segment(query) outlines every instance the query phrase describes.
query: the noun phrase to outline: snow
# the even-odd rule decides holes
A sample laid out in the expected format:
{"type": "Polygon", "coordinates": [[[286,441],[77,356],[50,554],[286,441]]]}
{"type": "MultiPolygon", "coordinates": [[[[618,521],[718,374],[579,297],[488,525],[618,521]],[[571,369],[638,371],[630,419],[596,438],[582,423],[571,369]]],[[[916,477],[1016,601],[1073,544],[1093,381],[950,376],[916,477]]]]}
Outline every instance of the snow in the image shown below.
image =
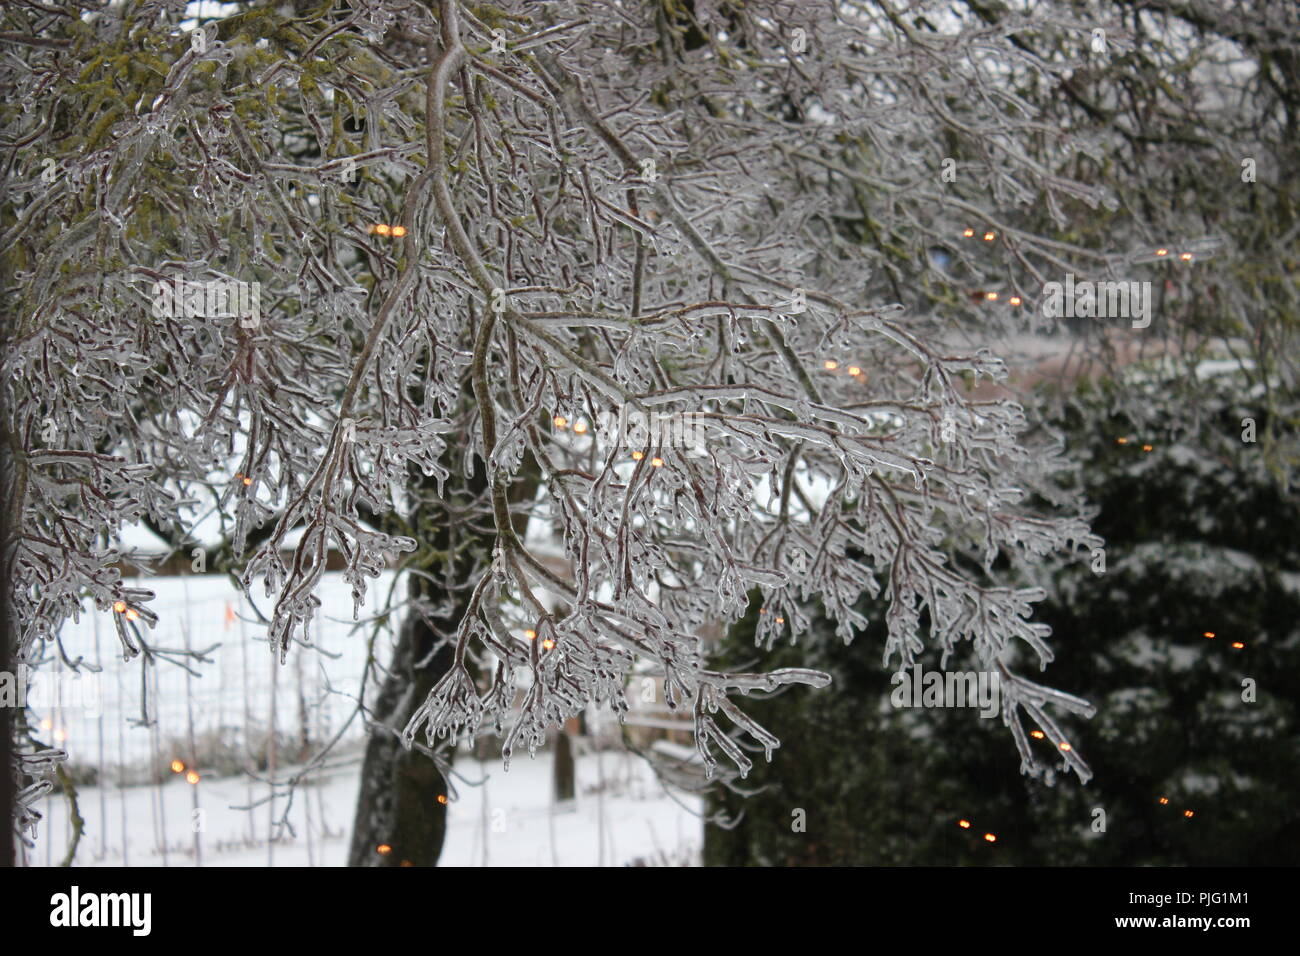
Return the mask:
{"type": "MultiPolygon", "coordinates": [[[[313,741],[335,734],[350,711],[367,653],[366,633],[353,633],[350,590],[337,572],[325,575],[313,641],[322,652],[298,647],[282,666],[266,647],[264,633],[227,578],[217,574],[139,580],[156,592],[159,623],[145,637],[153,647],[218,647],[193,679],[181,668],[164,662],[151,672],[149,714],[158,721],[156,728],[140,726],[142,662],[123,661],[107,614],[90,612],[63,627],[62,639],[69,653],[103,669],[74,678],[56,661],[36,673],[31,714],[35,722],[50,721],[42,736],[67,750],[74,775],[94,771],[106,786],[78,786],[80,812],[88,824],[74,864],[99,866],[194,865],[194,804],[204,812],[199,852],[204,866],[332,866],[346,863],[358,790],[363,727],[355,720],[326,764],[297,790],[288,816],[296,835],[285,832],[268,848],[268,785],[249,776],[219,776],[211,769],[213,740],[239,763],[264,748],[274,692],[280,738],[293,737],[303,725],[298,692],[301,687],[313,741]],[[151,769],[173,758],[188,759],[189,720],[199,744],[197,787],[168,772],[159,786],[149,784],[151,769]]],[[[622,751],[580,752],[576,760],[577,798],[570,807],[551,807],[552,754],[546,750],[533,759],[516,758],[507,774],[498,758],[480,762],[462,754],[455,763],[457,799],[450,802],[444,865],[624,865],[640,859],[696,859],[702,840],[699,797],[665,792],[644,760],[622,751]]],[[[58,864],[69,840],[67,803],[57,794],[39,801],[43,815],[32,865],[58,864]]],[[[375,582],[376,592],[385,595],[394,578],[390,572],[375,582]]],[[[386,661],[390,642],[381,635],[376,652],[386,661]]],[[[297,768],[281,765],[275,777],[285,781],[297,768]]],[[[277,820],[284,810],[285,797],[279,795],[274,810],[277,820]]]]}
{"type": "MultiPolygon", "coordinates": [[[[583,753],[576,758],[577,798],[568,806],[554,807],[551,800],[552,754],[513,761],[509,773],[496,761],[456,760],[455,770],[480,786],[459,785],[460,798],[449,804],[447,838],[440,861],[443,866],[557,866],[628,865],[669,858],[697,863],[702,837],[699,796],[668,794],[645,762],[629,753],[583,753]]],[[[266,796],[266,786],[240,778],[204,779],[194,788],[177,775],[159,787],[81,787],[78,802],[87,827],[74,862],[78,866],[194,866],[195,838],[191,828],[195,799],[203,811],[204,829],[198,838],[202,866],[341,866],[346,864],[358,786],[359,754],[348,765],[325,772],[296,793],[290,815],[296,835],[286,833],[268,848],[268,807],[237,809],[266,796]]],[[[50,838],[40,840],[29,862],[34,865],[58,865],[66,851],[69,829],[66,802],[57,795],[41,801],[42,829],[50,838]]],[[[278,818],[284,806],[281,798],[274,809],[278,818]]]]}

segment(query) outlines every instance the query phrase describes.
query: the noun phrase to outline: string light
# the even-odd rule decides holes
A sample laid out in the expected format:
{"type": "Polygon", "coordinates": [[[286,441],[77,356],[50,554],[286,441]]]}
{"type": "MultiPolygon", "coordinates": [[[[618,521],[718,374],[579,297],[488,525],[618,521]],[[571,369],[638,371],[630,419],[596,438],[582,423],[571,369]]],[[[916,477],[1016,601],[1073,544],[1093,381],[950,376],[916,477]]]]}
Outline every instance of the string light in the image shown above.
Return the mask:
{"type": "Polygon", "coordinates": [[[402,867],[412,867],[415,865],[411,861],[407,860],[403,860],[400,865],[402,867]]]}
{"type": "Polygon", "coordinates": [[[1188,809],[1184,811],[1184,817],[1190,819],[1195,815],[1193,810],[1188,809]]]}
{"type": "Polygon", "coordinates": [[[850,376],[856,377],[860,375],[862,371],[860,367],[856,366],[849,366],[847,370],[850,376]]]}
{"type": "Polygon", "coordinates": [[[185,765],[180,759],[174,759],[170,764],[171,772],[179,774],[185,770],[185,765]]]}
{"type": "Polygon", "coordinates": [[[1188,262],[1193,260],[1193,254],[1189,252],[1185,252],[1180,255],[1180,260],[1188,262]]]}
{"type": "Polygon", "coordinates": [[[775,622],[779,625],[783,625],[785,623],[785,619],[782,617],[777,617],[775,622]]]}
{"type": "Polygon", "coordinates": [[[399,225],[391,227],[391,235],[396,238],[401,238],[405,236],[407,232],[406,227],[399,225]]]}
{"type": "Polygon", "coordinates": [[[984,241],[993,241],[995,237],[995,232],[989,231],[984,233],[983,237],[984,241]]]}
{"type": "Polygon", "coordinates": [[[128,621],[133,621],[137,620],[139,616],[137,612],[133,609],[127,609],[125,616],[128,621]]]}
{"type": "Polygon", "coordinates": [[[382,856],[386,856],[392,852],[392,847],[387,844],[381,844],[376,847],[376,853],[382,856]]]}
{"type": "Polygon", "coordinates": [[[558,415],[554,417],[553,422],[556,428],[563,429],[567,427],[567,419],[558,415]]]}
{"type": "Polygon", "coordinates": [[[1167,805],[1169,802],[1169,798],[1163,796],[1159,798],[1159,803],[1162,805],[1167,805]]]}
{"type": "Polygon", "coordinates": [[[824,363],[824,368],[829,371],[833,371],[838,368],[838,363],[834,360],[826,360],[824,363]]]}
{"type": "Polygon", "coordinates": [[[957,821],[959,826],[964,829],[969,829],[971,826],[971,822],[965,819],[957,821]]]}
{"type": "Polygon", "coordinates": [[[125,603],[121,601],[116,601],[113,606],[113,610],[117,613],[124,613],[126,609],[125,603]]]}
{"type": "Polygon", "coordinates": [[[1116,439],[1117,444],[1124,445],[1128,443],[1129,439],[1126,437],[1120,437],[1116,439]]]}
{"type": "Polygon", "coordinates": [[[388,236],[391,231],[390,227],[386,224],[377,224],[372,227],[372,231],[376,234],[383,236],[388,236]]]}
{"type": "Polygon", "coordinates": [[[448,796],[441,794],[439,794],[436,799],[439,804],[443,805],[447,805],[448,801],[448,796]]]}
{"type": "Polygon", "coordinates": [[[1153,446],[1149,444],[1144,444],[1142,447],[1142,451],[1145,453],[1149,452],[1153,450],[1153,446]]]}
{"type": "Polygon", "coordinates": [[[53,735],[56,742],[64,742],[67,738],[67,734],[66,730],[61,728],[54,730],[53,735]]]}
{"type": "Polygon", "coordinates": [[[1045,735],[1043,731],[1039,730],[1033,730],[1030,735],[1036,739],[1043,739],[1045,735]]]}
{"type": "Polygon", "coordinates": [[[1215,632],[1211,631],[1206,631],[1203,636],[1208,639],[1212,639],[1216,636],[1215,632]]]}
{"type": "Polygon", "coordinates": [[[41,725],[42,729],[49,730],[53,727],[52,722],[49,718],[46,718],[41,721],[41,725]]]}
{"type": "Polygon", "coordinates": [[[1022,301],[1021,297],[1017,296],[1012,296],[1009,301],[1012,306],[1017,306],[1021,305],[1022,301]]]}
{"type": "Polygon", "coordinates": [[[987,842],[991,843],[995,843],[997,839],[996,835],[992,833],[985,833],[984,838],[987,842]]]}
{"type": "Polygon", "coordinates": [[[1233,642],[1231,646],[1233,649],[1240,650],[1245,646],[1243,642],[1233,642]]]}
{"type": "Polygon", "coordinates": [[[245,486],[249,486],[253,483],[251,477],[245,477],[241,480],[245,486]]]}
{"type": "Polygon", "coordinates": [[[1155,255],[1159,257],[1164,257],[1168,255],[1168,248],[1160,248],[1155,251],[1155,255]]]}
{"type": "Polygon", "coordinates": [[[998,292],[988,292],[985,297],[989,301],[996,301],[998,298],[998,292]]]}
{"type": "Polygon", "coordinates": [[[535,639],[537,635],[535,631],[530,628],[523,633],[527,640],[531,641],[535,639]]]}
{"type": "Polygon", "coordinates": [[[1068,752],[1072,750],[1072,746],[1066,741],[1062,741],[1059,745],[1059,749],[1064,752],[1068,752]]]}
{"type": "Polygon", "coordinates": [[[631,454],[632,459],[636,461],[640,461],[644,456],[643,452],[637,451],[633,451],[631,454]]]}
{"type": "Polygon", "coordinates": [[[975,229],[967,227],[969,228],[964,229],[963,234],[964,238],[972,238],[975,234],[975,229]]]}
{"type": "Polygon", "coordinates": [[[543,641],[542,645],[545,650],[550,650],[554,648],[555,644],[554,640],[548,638],[543,641]]]}
{"type": "Polygon", "coordinates": [[[185,780],[191,785],[196,785],[200,780],[200,774],[193,770],[189,770],[186,774],[185,780]]]}
{"type": "Polygon", "coordinates": [[[585,421],[579,421],[574,424],[573,429],[576,434],[586,434],[588,427],[585,421]]]}
{"type": "Polygon", "coordinates": [[[651,466],[658,468],[664,466],[664,460],[660,458],[656,457],[651,460],[651,466]]]}

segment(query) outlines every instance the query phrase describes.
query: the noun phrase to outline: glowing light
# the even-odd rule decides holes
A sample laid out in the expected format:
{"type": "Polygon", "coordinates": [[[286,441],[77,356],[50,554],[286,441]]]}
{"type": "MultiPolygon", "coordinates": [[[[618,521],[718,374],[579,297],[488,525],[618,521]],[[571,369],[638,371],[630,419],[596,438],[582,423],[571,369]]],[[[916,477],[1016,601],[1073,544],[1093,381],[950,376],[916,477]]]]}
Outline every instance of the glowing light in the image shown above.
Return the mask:
{"type": "Polygon", "coordinates": [[[374,232],[379,235],[384,236],[388,236],[391,231],[390,227],[386,224],[378,224],[374,226],[374,232]]]}
{"type": "Polygon", "coordinates": [[[995,233],[991,231],[984,233],[983,237],[984,241],[993,241],[995,237],[995,233]]]}
{"type": "Polygon", "coordinates": [[[130,621],[134,621],[138,619],[139,615],[134,609],[128,609],[125,613],[125,617],[130,621]]]}
{"type": "Polygon", "coordinates": [[[574,424],[573,429],[576,434],[586,434],[588,427],[585,421],[579,421],[574,424]]]}
{"type": "Polygon", "coordinates": [[[862,372],[861,368],[857,366],[849,366],[847,370],[848,374],[855,377],[860,375],[862,372]]]}
{"type": "Polygon", "coordinates": [[[392,852],[392,847],[387,844],[381,844],[376,847],[376,853],[382,856],[386,856],[392,852]]]}
{"type": "Polygon", "coordinates": [[[767,608],[760,608],[759,613],[762,614],[766,614],[768,613],[766,609],[767,608]]]}
{"type": "Polygon", "coordinates": [[[1167,805],[1169,802],[1169,798],[1165,797],[1160,797],[1158,802],[1162,805],[1167,805]]]}
{"type": "Polygon", "coordinates": [[[779,625],[783,625],[785,622],[783,617],[777,617],[775,622],[779,625]]]}
{"type": "Polygon", "coordinates": [[[1033,730],[1030,735],[1036,739],[1043,739],[1045,735],[1043,731],[1039,730],[1033,730]]]}
{"type": "Polygon", "coordinates": [[[41,720],[41,727],[46,730],[50,730],[52,727],[52,721],[48,718],[41,720]]]}
{"type": "Polygon", "coordinates": [[[555,645],[555,641],[548,638],[543,641],[542,645],[545,650],[549,650],[553,649],[555,645]]]}
{"type": "Polygon", "coordinates": [[[658,468],[664,466],[664,461],[660,458],[656,457],[651,460],[651,466],[658,468]]]}
{"type": "Polygon", "coordinates": [[[970,238],[974,236],[975,232],[973,228],[967,227],[963,232],[963,236],[966,238],[970,238]]]}
{"type": "Polygon", "coordinates": [[[1153,450],[1153,446],[1149,444],[1145,444],[1141,447],[1143,452],[1149,452],[1153,450]]]}
{"type": "Polygon", "coordinates": [[[125,603],[121,601],[116,601],[113,606],[113,610],[118,613],[123,613],[126,609],[125,603]]]}
{"type": "Polygon", "coordinates": [[[984,838],[987,842],[991,843],[995,843],[997,839],[996,835],[992,833],[985,833],[984,838]]]}
{"type": "Polygon", "coordinates": [[[1064,752],[1068,752],[1072,750],[1071,746],[1068,742],[1062,741],[1059,745],[1059,749],[1064,752]]]}
{"type": "Polygon", "coordinates": [[[415,865],[411,861],[407,860],[403,860],[400,864],[401,867],[412,867],[415,865]]]}
{"type": "Polygon", "coordinates": [[[175,759],[170,764],[170,768],[173,773],[182,773],[185,769],[185,765],[181,760],[175,759]]]}
{"type": "Polygon", "coordinates": [[[1193,254],[1189,252],[1185,252],[1180,255],[1180,259],[1183,261],[1191,261],[1193,258],[1193,254]]]}
{"type": "Polygon", "coordinates": [[[1211,631],[1206,631],[1203,636],[1208,639],[1213,639],[1216,635],[1216,633],[1211,631]]]}
{"type": "Polygon", "coordinates": [[[1021,297],[1017,296],[1013,296],[1009,299],[1010,305],[1017,306],[1021,305],[1022,301],[1021,297]]]}
{"type": "Polygon", "coordinates": [[[631,455],[632,459],[636,461],[640,461],[644,456],[643,452],[637,451],[633,451],[631,455]]]}
{"type": "Polygon", "coordinates": [[[958,822],[959,826],[964,829],[969,829],[971,826],[971,822],[967,820],[963,819],[958,822]]]}
{"type": "Polygon", "coordinates": [[[67,738],[67,732],[61,728],[54,730],[53,735],[54,739],[58,742],[64,742],[67,738]]]}
{"type": "Polygon", "coordinates": [[[533,640],[537,637],[535,630],[529,629],[523,633],[527,640],[533,640]]]}
{"type": "Polygon", "coordinates": [[[391,235],[396,238],[400,238],[405,236],[407,232],[406,227],[399,225],[391,227],[391,235]]]}
{"type": "Polygon", "coordinates": [[[437,796],[437,802],[442,805],[446,805],[448,802],[448,797],[441,794],[437,796]]]}
{"type": "Polygon", "coordinates": [[[246,487],[252,484],[252,479],[249,477],[245,477],[241,480],[246,487]]]}
{"type": "Polygon", "coordinates": [[[1155,251],[1155,255],[1159,257],[1164,257],[1168,255],[1168,249],[1164,248],[1160,248],[1155,251]]]}
{"type": "Polygon", "coordinates": [[[996,301],[1000,295],[997,292],[987,292],[985,298],[989,301],[996,301]]]}
{"type": "Polygon", "coordinates": [[[1231,646],[1235,649],[1239,650],[1244,648],[1244,642],[1233,642],[1231,646]]]}
{"type": "Polygon", "coordinates": [[[191,785],[196,785],[200,779],[199,773],[193,770],[189,770],[186,774],[185,779],[191,785]]]}
{"type": "Polygon", "coordinates": [[[1117,443],[1123,445],[1128,443],[1129,439],[1126,437],[1120,437],[1116,439],[1117,443]]]}
{"type": "Polygon", "coordinates": [[[563,429],[567,427],[567,419],[562,416],[554,416],[553,422],[556,428],[563,429]]]}
{"type": "Polygon", "coordinates": [[[838,368],[838,363],[834,360],[826,360],[824,363],[824,368],[829,371],[832,371],[838,368]]]}
{"type": "Polygon", "coordinates": [[[1189,809],[1184,811],[1184,817],[1191,819],[1194,815],[1194,811],[1189,809]]]}

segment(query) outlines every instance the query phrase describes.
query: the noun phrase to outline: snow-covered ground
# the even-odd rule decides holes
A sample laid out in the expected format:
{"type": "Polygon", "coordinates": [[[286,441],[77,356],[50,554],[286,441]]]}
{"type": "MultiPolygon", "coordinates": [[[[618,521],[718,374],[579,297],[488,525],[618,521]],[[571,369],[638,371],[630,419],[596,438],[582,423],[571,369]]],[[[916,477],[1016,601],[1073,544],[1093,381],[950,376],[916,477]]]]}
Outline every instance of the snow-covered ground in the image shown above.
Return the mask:
{"type": "MultiPolygon", "coordinates": [[[[625,753],[585,753],[577,759],[577,798],[568,806],[555,806],[551,799],[552,755],[513,760],[507,773],[498,761],[457,760],[456,770],[475,786],[458,783],[459,799],[449,805],[448,832],[440,866],[560,866],[697,864],[702,837],[698,797],[667,793],[641,759],[625,753]]],[[[204,779],[192,787],[179,775],[158,786],[80,788],[79,807],[87,826],[74,861],[79,866],[194,866],[197,852],[202,866],[341,866],[346,864],[358,783],[359,760],[353,759],[298,789],[288,813],[295,833],[283,832],[273,844],[266,842],[271,819],[284,813],[284,798],[246,810],[237,808],[267,798],[268,786],[241,778],[204,779]]],[[[41,803],[46,816],[29,865],[58,865],[66,851],[70,830],[66,801],[54,795],[41,803]]]]}
{"type": "MultiPolygon", "coordinates": [[[[317,772],[295,793],[288,817],[294,832],[284,831],[268,846],[271,821],[284,813],[285,798],[267,804],[269,785],[237,772],[245,766],[260,766],[274,723],[280,756],[276,780],[287,780],[286,749],[304,735],[312,742],[309,752],[340,731],[352,710],[367,654],[369,629],[354,631],[350,590],[338,574],[328,574],[319,592],[323,605],[311,633],[318,651],[295,646],[284,666],[269,652],[255,614],[220,575],[143,579],[138,584],[156,590],[159,626],[143,635],[154,649],[213,649],[207,662],[193,664],[198,677],[164,661],[146,670],[140,658],[124,662],[109,613],[91,612],[65,626],[60,638],[69,656],[101,669],[74,675],[60,660],[49,661],[33,677],[30,713],[40,740],[67,750],[78,789],[86,831],[75,858],[76,865],[194,865],[196,846],[202,865],[344,865],[357,795],[364,728],[358,719],[348,725],[327,770],[317,772]],[[196,763],[197,785],[164,769],[174,759],[196,763]]],[[[480,763],[463,754],[456,762],[458,799],[450,803],[448,836],[442,862],[451,865],[623,865],[641,859],[692,861],[702,844],[698,797],[666,793],[641,759],[617,751],[582,752],[589,742],[581,739],[577,768],[578,797],[570,807],[551,806],[551,753],[516,756],[507,774],[498,759],[480,763]]],[[[64,798],[54,794],[40,801],[43,820],[29,864],[59,864],[71,833],[64,798]]],[[[369,608],[387,597],[391,573],[372,583],[369,608]]],[[[386,662],[391,646],[387,633],[377,635],[375,655],[386,662]]]]}

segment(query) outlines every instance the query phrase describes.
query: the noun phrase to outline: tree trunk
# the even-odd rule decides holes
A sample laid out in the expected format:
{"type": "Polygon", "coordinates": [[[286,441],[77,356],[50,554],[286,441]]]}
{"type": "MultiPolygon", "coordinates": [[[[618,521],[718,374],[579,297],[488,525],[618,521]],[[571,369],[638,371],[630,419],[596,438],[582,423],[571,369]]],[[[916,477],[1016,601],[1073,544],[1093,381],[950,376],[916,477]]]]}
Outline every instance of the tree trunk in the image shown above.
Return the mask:
{"type": "MultiPolygon", "coordinates": [[[[389,670],[374,707],[376,724],[366,747],[349,859],[349,866],[434,866],[439,858],[445,835],[448,791],[445,780],[429,756],[403,747],[397,736],[452,664],[455,649],[450,640],[465,613],[477,576],[488,573],[496,533],[469,525],[464,519],[487,492],[488,483],[480,460],[472,476],[451,478],[439,505],[426,507],[417,518],[423,534],[418,546],[435,560],[421,564],[435,577],[446,573],[447,586],[440,588],[426,577],[411,575],[410,596],[440,610],[422,615],[413,609],[404,616],[389,670]],[[452,562],[451,570],[438,566],[438,561],[452,562]]],[[[540,470],[530,458],[509,493],[511,503],[533,500],[540,470]]],[[[515,531],[522,535],[526,521],[518,520],[515,531]]],[[[432,493],[437,487],[430,480],[424,488],[432,493]]]]}
{"type": "Polygon", "coordinates": [[[404,748],[391,728],[403,728],[451,663],[454,648],[445,643],[433,654],[437,637],[417,613],[409,613],[401,627],[389,675],[385,680],[375,709],[382,726],[376,728],[367,745],[349,860],[349,866],[433,866],[439,858],[445,835],[447,804],[437,799],[447,794],[445,780],[429,756],[404,748]]]}
{"type": "Polygon", "coordinates": [[[554,742],[555,749],[554,770],[554,798],[557,803],[574,800],[576,793],[576,771],[573,747],[573,736],[577,731],[577,718],[570,718],[556,734],[554,742]]]}

